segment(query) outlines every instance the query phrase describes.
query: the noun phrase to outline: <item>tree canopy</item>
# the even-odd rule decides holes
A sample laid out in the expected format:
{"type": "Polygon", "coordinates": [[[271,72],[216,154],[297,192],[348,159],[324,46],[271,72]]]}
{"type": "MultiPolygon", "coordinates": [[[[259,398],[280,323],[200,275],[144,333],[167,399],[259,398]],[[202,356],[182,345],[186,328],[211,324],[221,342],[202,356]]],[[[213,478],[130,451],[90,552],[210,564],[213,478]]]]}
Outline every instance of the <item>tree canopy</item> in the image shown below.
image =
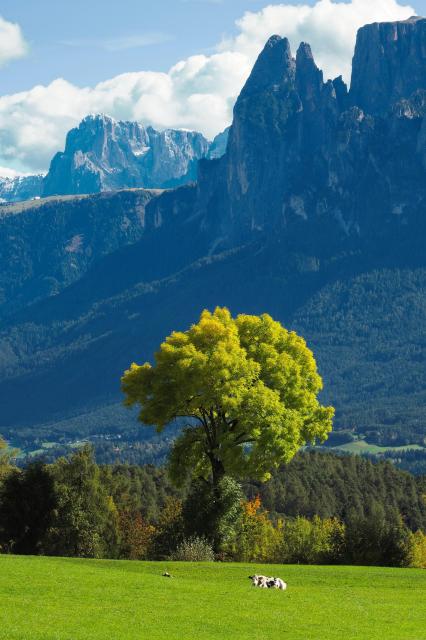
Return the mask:
{"type": "Polygon", "coordinates": [[[139,419],[142,423],[156,427],[159,432],[176,419],[185,419],[187,424],[173,446],[171,457],[171,471],[177,481],[181,481],[190,474],[207,479],[211,476],[215,485],[225,473],[238,478],[246,477],[267,479],[272,469],[291,459],[300,447],[307,443],[325,439],[332,426],[333,408],[322,406],[317,397],[323,385],[313,354],[301,337],[285,328],[266,314],[260,316],[242,315],[233,318],[227,308],[216,308],[215,312],[203,311],[199,321],[184,332],[173,332],[161,345],[155,356],[155,364],[132,365],[121,380],[127,406],[140,405],[139,419]]]}
{"type": "Polygon", "coordinates": [[[4,441],[0,435],[0,483],[3,479],[9,472],[12,467],[11,462],[13,456],[17,454],[17,450],[10,450],[5,440],[4,441]]]}

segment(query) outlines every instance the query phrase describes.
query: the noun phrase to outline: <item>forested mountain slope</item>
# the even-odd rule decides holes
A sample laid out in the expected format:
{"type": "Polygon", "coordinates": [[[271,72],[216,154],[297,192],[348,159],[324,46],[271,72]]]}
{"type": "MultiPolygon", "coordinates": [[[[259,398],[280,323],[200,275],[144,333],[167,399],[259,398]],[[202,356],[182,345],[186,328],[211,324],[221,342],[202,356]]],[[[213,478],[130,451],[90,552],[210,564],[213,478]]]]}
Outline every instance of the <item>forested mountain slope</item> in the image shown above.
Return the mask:
{"type": "MultiPolygon", "coordinates": [[[[426,385],[425,331],[426,313],[426,162],[426,53],[424,47],[426,20],[414,19],[405,22],[368,25],[359,32],[354,64],[352,89],[348,91],[341,79],[325,82],[306,43],[301,45],[294,60],[287,39],[270,38],[236,104],[226,155],[219,159],[200,161],[198,184],[162,193],[102,195],[102,211],[117,212],[116,198],[144,198],[144,225],[131,238],[79,266],[78,277],[67,280],[54,293],[24,298],[19,311],[4,284],[5,317],[0,338],[0,431],[10,435],[40,429],[55,431],[55,425],[66,421],[68,432],[82,433],[114,429],[125,420],[120,407],[119,377],[131,361],[149,359],[160,340],[172,330],[186,327],[206,306],[227,305],[233,312],[268,313],[303,334],[315,353],[325,381],[324,395],[337,407],[336,427],[352,428],[381,441],[405,438],[421,443],[426,435],[425,409],[426,385]],[[102,425],[95,418],[103,414],[102,425]]],[[[60,207],[73,206],[76,218],[87,220],[89,204],[61,203],[60,207]]],[[[7,219],[9,234],[21,234],[22,215],[7,219]]],[[[3,282],[13,282],[13,253],[4,265],[3,282]]],[[[63,262],[65,241],[70,242],[68,227],[57,258],[50,256],[63,262]]],[[[21,283],[31,282],[32,273],[21,283]]]]}

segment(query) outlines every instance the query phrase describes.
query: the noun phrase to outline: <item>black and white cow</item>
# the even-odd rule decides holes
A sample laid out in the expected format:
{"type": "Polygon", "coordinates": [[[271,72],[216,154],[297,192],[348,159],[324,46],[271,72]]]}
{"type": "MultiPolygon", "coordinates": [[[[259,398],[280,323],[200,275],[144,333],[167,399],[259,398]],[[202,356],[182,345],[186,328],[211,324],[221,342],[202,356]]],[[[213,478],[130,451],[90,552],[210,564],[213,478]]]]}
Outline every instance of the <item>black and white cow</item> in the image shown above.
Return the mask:
{"type": "Polygon", "coordinates": [[[274,588],[282,590],[286,590],[287,585],[282,579],[278,578],[255,574],[255,575],[249,577],[252,581],[253,586],[261,588],[274,588]]]}

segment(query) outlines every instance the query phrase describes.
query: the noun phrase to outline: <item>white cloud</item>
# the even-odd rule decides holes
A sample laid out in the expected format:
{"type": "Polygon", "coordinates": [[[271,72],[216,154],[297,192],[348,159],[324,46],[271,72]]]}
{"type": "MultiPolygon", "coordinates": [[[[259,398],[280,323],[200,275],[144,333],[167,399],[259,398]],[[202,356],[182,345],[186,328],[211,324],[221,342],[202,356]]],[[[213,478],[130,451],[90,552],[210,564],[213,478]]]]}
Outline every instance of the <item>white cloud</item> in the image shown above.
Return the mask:
{"type": "Polygon", "coordinates": [[[0,179],[3,178],[14,178],[21,177],[26,175],[30,175],[30,174],[22,172],[6,167],[1,167],[0,165],[0,179]]]}
{"type": "Polygon", "coordinates": [[[351,63],[357,32],[360,27],[368,23],[401,20],[408,18],[416,13],[413,7],[393,0],[353,0],[349,2],[338,2],[331,0],[318,0],[314,6],[287,4],[270,5],[256,13],[246,13],[237,23],[240,33],[233,41],[222,43],[221,48],[236,50],[253,59],[268,37],[273,33],[288,37],[294,52],[302,40],[311,45],[318,66],[322,68],[327,78],[334,78],[341,74],[348,83],[350,79],[351,63]]]}
{"type": "Polygon", "coordinates": [[[0,16],[0,66],[14,59],[22,57],[28,52],[28,46],[23,36],[19,25],[7,21],[0,16]]]}
{"type": "Polygon", "coordinates": [[[66,132],[88,113],[102,112],[121,119],[137,120],[160,128],[173,127],[199,130],[209,137],[224,129],[231,121],[233,104],[257,56],[268,37],[276,33],[290,38],[294,51],[301,40],[311,43],[318,64],[324,69],[326,77],[334,77],[342,73],[348,81],[357,28],[368,22],[404,19],[416,13],[412,7],[400,4],[395,0],[353,0],[344,3],[331,0],[318,0],[315,5],[272,4],[257,12],[247,12],[237,23],[239,32],[235,38],[222,42],[214,55],[197,55],[179,62],[166,73],[144,71],[119,75],[94,87],[79,88],[60,78],[47,86],[37,86],[28,91],[9,96],[0,97],[0,164],[37,171],[45,171],[54,152],[63,147],[66,132]]]}
{"type": "Polygon", "coordinates": [[[63,147],[66,132],[89,113],[103,112],[120,119],[136,120],[161,128],[169,126],[200,130],[210,136],[221,130],[229,120],[235,98],[250,69],[250,64],[246,57],[237,52],[227,52],[210,56],[194,56],[175,65],[168,73],[142,72],[123,74],[101,83],[92,88],[79,88],[63,79],[56,80],[47,86],[37,86],[28,91],[0,98],[0,164],[28,168],[35,171],[45,171],[54,152],[63,147]]]}

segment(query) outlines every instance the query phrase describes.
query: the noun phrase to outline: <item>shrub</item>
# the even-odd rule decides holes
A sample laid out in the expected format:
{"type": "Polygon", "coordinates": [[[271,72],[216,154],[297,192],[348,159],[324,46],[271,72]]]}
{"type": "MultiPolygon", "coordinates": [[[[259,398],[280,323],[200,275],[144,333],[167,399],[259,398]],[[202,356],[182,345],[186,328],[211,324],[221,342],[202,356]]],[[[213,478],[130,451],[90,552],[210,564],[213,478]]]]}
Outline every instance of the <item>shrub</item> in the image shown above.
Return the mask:
{"type": "Polygon", "coordinates": [[[346,562],[357,565],[371,565],[405,567],[410,565],[412,549],[411,533],[403,523],[400,514],[396,512],[386,517],[383,509],[376,504],[367,516],[353,515],[349,517],[346,527],[346,537],[345,541],[346,551],[346,562]]]}
{"type": "Polygon", "coordinates": [[[215,558],[213,548],[210,542],[204,538],[193,536],[195,537],[184,539],[179,545],[176,550],[171,556],[171,560],[191,562],[212,562],[215,558]]]}
{"type": "Polygon", "coordinates": [[[181,500],[168,495],[160,513],[157,530],[150,548],[151,559],[162,560],[171,556],[184,538],[184,524],[182,512],[183,506],[181,500]]]}
{"type": "Polygon", "coordinates": [[[335,564],[341,562],[343,557],[345,537],[345,526],[336,518],[322,519],[315,515],[312,521],[302,517],[284,523],[279,561],[286,563],[319,564],[335,564]]]}
{"type": "Polygon", "coordinates": [[[142,517],[140,513],[133,513],[127,511],[119,513],[119,529],[121,541],[120,548],[120,557],[135,560],[144,560],[148,558],[149,551],[153,541],[156,531],[155,527],[147,523],[142,517]]]}
{"type": "Polygon", "coordinates": [[[3,552],[12,552],[18,554],[28,554],[35,555],[46,553],[46,536],[55,519],[55,515],[58,504],[58,499],[52,476],[49,469],[41,463],[35,463],[30,465],[23,471],[14,470],[6,476],[0,490],[0,542],[3,552]]]}
{"type": "Polygon", "coordinates": [[[255,499],[242,503],[242,513],[237,527],[235,536],[232,542],[229,546],[229,551],[235,560],[245,562],[274,562],[277,557],[277,552],[281,536],[281,522],[279,522],[275,528],[268,516],[268,512],[261,509],[261,501],[258,495],[255,499]]]}
{"type": "Polygon", "coordinates": [[[4,480],[9,473],[14,470],[14,466],[12,464],[12,459],[18,454],[18,450],[10,450],[8,447],[6,442],[0,437],[0,485],[4,480]]]}
{"type": "Polygon", "coordinates": [[[325,441],[323,446],[327,447],[331,447],[342,446],[355,440],[355,436],[351,431],[347,430],[342,430],[340,431],[332,431],[328,436],[327,440],[325,441]]]}
{"type": "Polygon", "coordinates": [[[426,534],[419,530],[416,532],[411,534],[411,545],[410,562],[410,566],[414,568],[419,568],[426,569],[426,534]]]}

